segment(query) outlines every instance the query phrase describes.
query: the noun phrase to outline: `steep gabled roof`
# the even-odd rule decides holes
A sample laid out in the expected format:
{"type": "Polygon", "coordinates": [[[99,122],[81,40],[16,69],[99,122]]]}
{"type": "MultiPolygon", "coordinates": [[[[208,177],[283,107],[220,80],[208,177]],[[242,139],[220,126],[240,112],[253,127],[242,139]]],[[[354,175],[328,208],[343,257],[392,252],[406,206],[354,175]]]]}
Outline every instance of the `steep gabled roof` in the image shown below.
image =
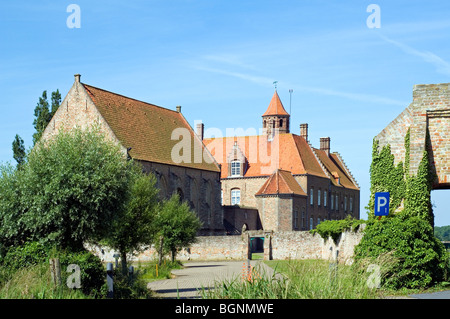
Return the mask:
{"type": "Polygon", "coordinates": [[[337,186],[354,189],[359,189],[359,187],[342,161],[336,153],[332,153],[328,156],[325,151],[312,147],[303,137],[290,133],[275,134],[273,141],[268,141],[266,135],[235,137],[212,138],[202,140],[218,163],[222,165],[221,178],[228,178],[227,163],[228,165],[227,156],[233,149],[235,141],[247,159],[243,177],[248,177],[271,176],[275,170],[287,171],[294,175],[312,175],[330,179],[333,184],[337,186]],[[333,177],[336,173],[339,178],[339,183],[333,177]]]}
{"type": "Polygon", "coordinates": [[[260,189],[254,196],[263,195],[274,195],[287,194],[296,195],[307,196],[295,179],[289,171],[281,170],[278,169],[270,176],[260,189]]]}
{"type": "Polygon", "coordinates": [[[331,178],[331,180],[334,185],[352,189],[359,189],[359,186],[354,181],[352,176],[348,172],[344,164],[336,153],[332,153],[328,156],[326,152],[319,149],[315,149],[315,151],[323,165],[330,175],[331,176],[336,178],[331,178]],[[338,184],[337,178],[340,182],[338,184]]]}
{"type": "Polygon", "coordinates": [[[327,176],[321,167],[309,144],[305,141],[303,137],[288,133],[274,135],[273,141],[268,141],[266,135],[238,137],[231,137],[204,139],[203,142],[214,157],[218,163],[222,164],[221,178],[227,178],[228,174],[227,169],[227,156],[231,152],[236,141],[240,149],[244,154],[247,160],[246,167],[243,177],[270,176],[275,170],[279,169],[289,171],[293,174],[309,174],[327,178],[327,176]]]}
{"type": "Polygon", "coordinates": [[[270,103],[266,111],[262,116],[279,115],[289,115],[284,108],[282,103],[278,95],[277,91],[275,91],[270,103]]]}
{"type": "Polygon", "coordinates": [[[95,105],[123,146],[131,149],[128,154],[134,159],[146,161],[180,166],[218,172],[220,169],[213,159],[208,162],[202,157],[201,162],[197,163],[194,160],[194,154],[205,147],[195,134],[183,115],[179,112],[130,98],[82,83],[84,88],[95,105]],[[172,132],[178,128],[183,128],[190,136],[191,159],[190,163],[176,163],[172,158],[172,149],[181,140],[171,140],[172,132]]]}

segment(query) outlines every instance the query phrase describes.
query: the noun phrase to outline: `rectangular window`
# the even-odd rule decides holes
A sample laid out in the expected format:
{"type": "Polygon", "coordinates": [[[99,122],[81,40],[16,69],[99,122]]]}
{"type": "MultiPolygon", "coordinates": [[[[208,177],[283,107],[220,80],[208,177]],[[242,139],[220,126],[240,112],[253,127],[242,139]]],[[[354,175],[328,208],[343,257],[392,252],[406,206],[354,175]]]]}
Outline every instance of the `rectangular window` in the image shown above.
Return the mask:
{"type": "Polygon", "coordinates": [[[321,191],[319,188],[318,193],[318,200],[317,198],[318,202],[318,206],[322,205],[321,204],[321,191]]]}
{"type": "Polygon", "coordinates": [[[350,207],[349,211],[352,212],[353,212],[353,197],[350,197],[350,205],[349,203],[350,207]]]}
{"type": "Polygon", "coordinates": [[[327,205],[327,192],[328,191],[324,190],[324,207],[328,206],[327,205]]]}
{"type": "Polygon", "coordinates": [[[332,207],[330,207],[332,211],[334,208],[334,194],[331,194],[331,198],[330,205],[332,207]]]}
{"type": "Polygon", "coordinates": [[[294,229],[298,229],[298,211],[295,211],[294,214],[294,229]]]}
{"type": "Polygon", "coordinates": [[[336,203],[335,204],[336,210],[339,210],[339,202],[338,198],[339,198],[338,194],[336,194],[336,203]]]}
{"type": "Polygon", "coordinates": [[[310,224],[309,227],[310,225],[310,230],[313,229],[314,225],[313,224],[313,219],[311,216],[310,220],[310,224]]]}
{"type": "Polygon", "coordinates": [[[313,205],[314,203],[313,193],[314,189],[312,187],[310,190],[310,204],[313,205]]]}
{"type": "Polygon", "coordinates": [[[231,203],[232,205],[236,205],[240,204],[240,190],[238,189],[235,189],[231,190],[231,203]]]}
{"type": "Polygon", "coordinates": [[[240,168],[240,161],[232,161],[231,164],[231,176],[239,176],[241,175],[240,168]]]}
{"type": "Polygon", "coordinates": [[[306,212],[302,211],[302,226],[301,224],[302,229],[305,229],[305,213],[306,212]]]}
{"type": "Polygon", "coordinates": [[[346,213],[347,209],[347,196],[345,196],[344,199],[344,210],[346,213]]]}

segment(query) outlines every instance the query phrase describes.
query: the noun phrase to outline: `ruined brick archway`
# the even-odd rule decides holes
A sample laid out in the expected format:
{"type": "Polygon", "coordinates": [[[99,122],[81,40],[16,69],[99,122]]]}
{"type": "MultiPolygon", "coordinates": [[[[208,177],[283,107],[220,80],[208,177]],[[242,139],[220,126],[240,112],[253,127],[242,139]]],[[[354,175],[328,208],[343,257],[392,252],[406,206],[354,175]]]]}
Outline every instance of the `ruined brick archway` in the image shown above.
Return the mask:
{"type": "Polygon", "coordinates": [[[413,89],[413,100],[411,104],[375,137],[379,142],[380,147],[389,144],[396,163],[405,162],[405,148],[404,146],[406,133],[410,128],[410,175],[415,175],[423,156],[423,152],[427,144],[425,139],[429,138],[428,142],[429,148],[428,147],[429,160],[435,175],[435,179],[432,185],[432,189],[450,189],[450,82],[441,84],[415,85],[413,89]]]}

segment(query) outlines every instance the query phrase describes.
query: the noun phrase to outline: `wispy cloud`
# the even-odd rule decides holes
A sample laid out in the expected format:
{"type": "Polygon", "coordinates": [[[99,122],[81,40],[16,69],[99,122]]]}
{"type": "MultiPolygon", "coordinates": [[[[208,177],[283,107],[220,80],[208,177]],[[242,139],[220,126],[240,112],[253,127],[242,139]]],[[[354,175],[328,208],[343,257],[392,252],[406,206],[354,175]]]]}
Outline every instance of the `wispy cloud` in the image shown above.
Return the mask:
{"type": "Polygon", "coordinates": [[[404,52],[409,55],[415,56],[421,58],[424,62],[429,63],[435,66],[437,72],[447,75],[450,75],[450,63],[446,61],[437,55],[429,51],[421,51],[413,48],[405,44],[395,40],[389,38],[385,36],[380,34],[379,36],[385,41],[394,45],[399,48],[404,52]]]}
{"type": "Polygon", "coordinates": [[[215,68],[214,68],[199,66],[194,67],[199,70],[226,75],[242,79],[259,85],[266,86],[272,86],[274,80],[266,77],[260,76],[256,76],[248,74],[238,72],[234,72],[215,68]]]}
{"type": "MultiPolygon", "coordinates": [[[[330,96],[334,96],[351,100],[391,105],[407,106],[408,102],[388,98],[370,94],[348,92],[326,88],[305,86],[292,83],[287,83],[283,82],[283,84],[296,90],[330,96]]],[[[230,76],[251,82],[266,87],[273,87],[273,79],[263,76],[257,76],[246,73],[235,72],[214,68],[199,66],[195,66],[196,69],[230,76]]]]}

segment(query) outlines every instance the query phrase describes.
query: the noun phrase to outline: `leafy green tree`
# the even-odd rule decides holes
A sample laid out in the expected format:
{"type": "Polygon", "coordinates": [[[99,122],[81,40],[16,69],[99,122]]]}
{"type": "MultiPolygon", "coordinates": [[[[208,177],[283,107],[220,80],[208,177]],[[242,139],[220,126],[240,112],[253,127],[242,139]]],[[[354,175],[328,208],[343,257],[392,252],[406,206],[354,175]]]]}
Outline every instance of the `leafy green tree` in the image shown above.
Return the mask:
{"type": "Polygon", "coordinates": [[[436,226],[434,227],[435,235],[439,240],[444,241],[450,241],[450,225],[446,225],[448,226],[442,226],[440,227],[436,226]]]}
{"type": "Polygon", "coordinates": [[[56,91],[52,92],[51,97],[51,109],[47,97],[47,90],[43,91],[42,96],[39,100],[35,108],[34,113],[35,118],[33,122],[33,125],[36,131],[33,135],[33,144],[34,146],[41,137],[43,132],[55,113],[59,107],[61,102],[61,96],[58,89],[56,91]]]}
{"type": "Polygon", "coordinates": [[[111,223],[126,203],[129,182],[133,171],[133,163],[125,159],[124,155],[117,145],[107,141],[97,128],[86,131],[75,129],[69,132],[60,132],[53,139],[38,145],[31,151],[22,169],[14,171],[6,167],[1,170],[0,190],[6,190],[0,196],[1,229],[5,231],[4,237],[10,243],[37,240],[55,245],[62,248],[82,249],[84,241],[102,239],[110,229],[111,223]]]}
{"type": "Polygon", "coordinates": [[[58,109],[61,103],[61,95],[59,91],[59,89],[55,90],[57,91],[52,92],[51,99],[51,106],[50,119],[51,119],[58,109]]]}
{"type": "Polygon", "coordinates": [[[22,244],[28,236],[27,230],[27,226],[24,222],[22,213],[26,210],[22,206],[22,184],[21,186],[23,170],[19,170],[7,163],[0,167],[0,245],[2,249],[7,249],[8,247],[22,244]]]}
{"type": "Polygon", "coordinates": [[[48,91],[44,90],[35,108],[34,113],[35,118],[33,122],[33,125],[36,131],[33,135],[33,145],[35,145],[42,135],[43,131],[51,120],[51,116],[47,99],[47,92],[48,91]]]}
{"type": "Polygon", "coordinates": [[[118,214],[113,223],[105,243],[112,248],[119,251],[123,272],[127,271],[127,254],[142,252],[144,250],[153,243],[156,231],[155,227],[156,215],[156,209],[158,205],[158,190],[156,187],[156,179],[153,174],[144,174],[139,172],[135,174],[134,179],[130,184],[129,196],[126,206],[121,214],[118,214]]]}
{"type": "Polygon", "coordinates": [[[23,139],[17,134],[16,134],[15,138],[12,144],[13,156],[17,163],[17,168],[21,168],[21,167],[25,160],[26,154],[24,143],[23,139]]]}
{"type": "Polygon", "coordinates": [[[160,241],[157,243],[157,247],[161,248],[163,252],[170,252],[172,257],[172,261],[175,261],[176,254],[179,249],[185,248],[195,242],[197,233],[201,226],[201,222],[197,215],[190,208],[186,202],[180,202],[179,195],[175,193],[169,200],[165,200],[159,211],[158,218],[156,222],[156,226],[158,230],[158,237],[160,241]]]}

